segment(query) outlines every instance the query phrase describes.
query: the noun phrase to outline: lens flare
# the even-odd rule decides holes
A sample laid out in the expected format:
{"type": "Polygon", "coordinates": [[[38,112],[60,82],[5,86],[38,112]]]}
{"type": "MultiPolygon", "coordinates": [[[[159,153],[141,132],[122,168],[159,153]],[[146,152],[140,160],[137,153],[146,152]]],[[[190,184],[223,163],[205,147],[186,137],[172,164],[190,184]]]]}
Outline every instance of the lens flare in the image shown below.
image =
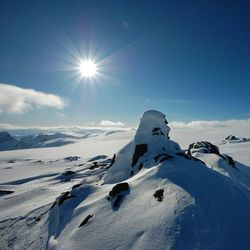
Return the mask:
{"type": "Polygon", "coordinates": [[[83,77],[87,77],[89,78],[94,77],[97,73],[97,66],[93,61],[89,60],[83,60],[85,61],[81,61],[79,65],[79,70],[80,72],[83,77]]]}

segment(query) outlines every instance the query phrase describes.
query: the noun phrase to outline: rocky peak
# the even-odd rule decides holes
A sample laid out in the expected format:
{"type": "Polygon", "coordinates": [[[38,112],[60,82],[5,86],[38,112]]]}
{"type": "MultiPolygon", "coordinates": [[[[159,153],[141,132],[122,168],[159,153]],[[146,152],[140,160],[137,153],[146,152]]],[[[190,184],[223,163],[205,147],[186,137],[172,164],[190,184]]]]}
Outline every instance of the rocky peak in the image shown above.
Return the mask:
{"type": "Polygon", "coordinates": [[[140,123],[137,132],[135,136],[135,142],[138,143],[145,143],[149,142],[153,139],[158,136],[165,139],[169,139],[169,135],[170,129],[167,124],[168,124],[164,114],[158,111],[153,110],[149,110],[144,112],[140,120],[140,123]]]}
{"type": "Polygon", "coordinates": [[[143,168],[152,166],[156,163],[156,159],[160,160],[169,158],[171,154],[176,154],[174,153],[180,150],[179,145],[175,142],[170,140],[169,134],[170,130],[167,124],[168,124],[164,114],[158,111],[153,110],[149,110],[144,112],[142,116],[136,133],[134,139],[117,153],[114,158],[115,160],[107,173],[104,177],[104,182],[109,183],[113,183],[123,181],[134,175],[139,172],[143,168]]]}

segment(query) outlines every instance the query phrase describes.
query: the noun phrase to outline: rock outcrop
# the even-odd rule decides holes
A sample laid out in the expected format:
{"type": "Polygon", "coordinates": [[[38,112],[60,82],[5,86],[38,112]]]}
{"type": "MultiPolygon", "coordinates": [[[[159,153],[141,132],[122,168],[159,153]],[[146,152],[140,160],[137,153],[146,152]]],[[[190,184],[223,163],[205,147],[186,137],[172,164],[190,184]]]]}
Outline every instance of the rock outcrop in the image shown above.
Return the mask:
{"type": "Polygon", "coordinates": [[[250,140],[249,138],[241,137],[237,137],[233,135],[230,135],[228,136],[221,142],[226,143],[236,143],[249,142],[250,140]]]}
{"type": "Polygon", "coordinates": [[[143,167],[151,165],[154,158],[162,160],[166,160],[176,153],[181,151],[179,145],[175,142],[170,140],[169,134],[170,130],[168,123],[166,119],[164,114],[158,111],[152,110],[145,111],[140,119],[140,123],[134,138],[133,140],[117,153],[112,163],[112,166],[104,177],[104,183],[113,183],[120,182],[138,173],[143,167]]]}
{"type": "Polygon", "coordinates": [[[191,156],[195,157],[196,155],[196,153],[216,154],[217,155],[226,161],[231,167],[235,168],[235,163],[232,157],[229,156],[225,154],[221,154],[218,147],[209,142],[205,141],[200,141],[202,142],[198,142],[190,144],[186,153],[191,156]]]}

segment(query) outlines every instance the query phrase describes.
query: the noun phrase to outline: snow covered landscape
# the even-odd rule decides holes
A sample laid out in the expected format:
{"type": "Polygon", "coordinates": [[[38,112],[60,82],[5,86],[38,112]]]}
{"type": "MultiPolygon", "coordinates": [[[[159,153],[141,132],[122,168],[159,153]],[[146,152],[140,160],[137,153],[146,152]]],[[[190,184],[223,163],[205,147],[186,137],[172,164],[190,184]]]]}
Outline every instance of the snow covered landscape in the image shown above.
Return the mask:
{"type": "Polygon", "coordinates": [[[187,135],[180,144],[172,138],[174,128],[170,131],[165,115],[158,111],[148,110],[142,116],[137,129],[111,130],[88,131],[88,136],[65,135],[60,133],[52,134],[26,135],[19,138],[1,131],[0,156],[0,249],[169,249],[249,249],[250,241],[249,227],[250,223],[250,142],[247,134],[242,137],[233,136],[216,138],[212,141],[190,141],[193,135],[187,135]],[[9,148],[14,143],[24,142],[25,137],[26,147],[9,148]]]}
{"type": "Polygon", "coordinates": [[[113,0],[59,0],[24,0],[1,1],[0,12],[0,250],[250,250],[250,244],[250,80],[250,1],[181,1],[159,0],[155,1],[113,0]]]}

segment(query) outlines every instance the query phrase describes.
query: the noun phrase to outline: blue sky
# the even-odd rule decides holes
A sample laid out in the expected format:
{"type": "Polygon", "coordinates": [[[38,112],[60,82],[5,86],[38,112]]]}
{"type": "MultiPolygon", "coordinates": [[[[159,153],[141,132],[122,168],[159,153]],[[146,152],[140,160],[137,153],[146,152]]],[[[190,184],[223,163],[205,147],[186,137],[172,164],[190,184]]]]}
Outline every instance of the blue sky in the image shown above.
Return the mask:
{"type": "Polygon", "coordinates": [[[63,1],[2,1],[0,11],[0,33],[1,37],[0,56],[0,83],[5,84],[1,94],[7,101],[0,101],[0,123],[7,123],[23,125],[83,125],[98,124],[101,120],[119,121],[129,126],[136,124],[142,112],[147,109],[156,109],[166,113],[168,120],[174,121],[245,119],[250,117],[249,105],[250,79],[250,5],[248,1],[96,1],[63,1]],[[93,58],[99,65],[100,76],[90,79],[80,78],[77,68],[77,58],[93,58]],[[36,91],[32,100],[21,112],[17,112],[9,100],[18,100],[30,102],[30,93],[24,98],[20,89],[16,97],[6,92],[6,84],[10,84],[22,89],[32,89],[36,91]],[[65,105],[51,103],[45,104],[40,92],[55,95],[61,97],[65,105]]]}

